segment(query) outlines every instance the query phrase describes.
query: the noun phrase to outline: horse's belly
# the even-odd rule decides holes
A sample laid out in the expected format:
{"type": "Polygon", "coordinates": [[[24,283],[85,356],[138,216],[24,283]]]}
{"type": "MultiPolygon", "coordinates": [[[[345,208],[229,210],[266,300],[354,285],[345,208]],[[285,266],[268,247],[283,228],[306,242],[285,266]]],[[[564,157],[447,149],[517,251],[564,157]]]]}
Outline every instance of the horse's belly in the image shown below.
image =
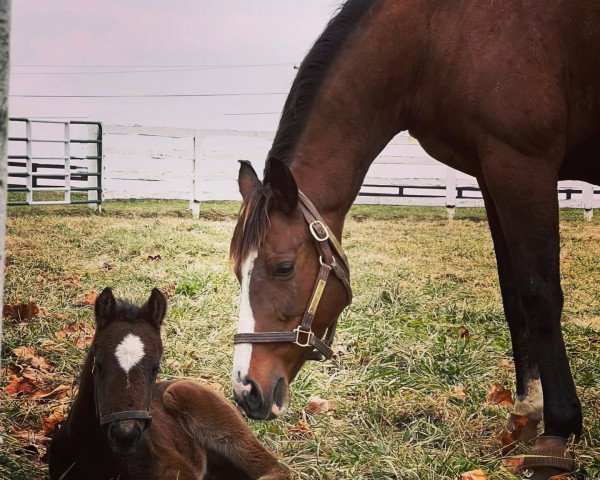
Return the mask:
{"type": "Polygon", "coordinates": [[[559,175],[561,180],[581,180],[600,185],[600,132],[567,153],[560,170],[559,175]]]}

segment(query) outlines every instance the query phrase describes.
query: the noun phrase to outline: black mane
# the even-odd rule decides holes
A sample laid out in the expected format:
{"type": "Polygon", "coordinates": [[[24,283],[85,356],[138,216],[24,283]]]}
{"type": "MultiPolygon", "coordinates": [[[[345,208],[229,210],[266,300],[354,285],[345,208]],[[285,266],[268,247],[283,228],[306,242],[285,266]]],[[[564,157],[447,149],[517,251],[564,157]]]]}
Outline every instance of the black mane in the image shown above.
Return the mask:
{"type": "Polygon", "coordinates": [[[289,163],[297,141],[304,128],[315,98],[324,79],[346,40],[362,17],[377,0],[347,0],[339,9],[337,13],[330,21],[301,64],[285,103],[277,131],[269,156],[278,158],[285,163],[289,163]]]}

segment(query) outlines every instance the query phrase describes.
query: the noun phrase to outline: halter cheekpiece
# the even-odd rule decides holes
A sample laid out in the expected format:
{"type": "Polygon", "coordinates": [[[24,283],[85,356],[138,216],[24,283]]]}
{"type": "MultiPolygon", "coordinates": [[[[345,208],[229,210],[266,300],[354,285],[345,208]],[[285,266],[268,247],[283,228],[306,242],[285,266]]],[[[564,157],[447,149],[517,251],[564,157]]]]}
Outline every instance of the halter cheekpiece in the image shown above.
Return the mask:
{"type": "MultiPolygon", "coordinates": [[[[95,377],[94,380],[94,395],[96,406],[96,410],[100,426],[101,426],[118,421],[131,420],[146,420],[146,427],[148,427],[152,420],[152,415],[149,410],[136,410],[122,411],[109,414],[103,415],[100,409],[95,382],[95,377]]],[[[96,370],[96,360],[94,356],[93,360],[92,373],[93,375],[96,370]]]]}
{"type": "Polygon", "coordinates": [[[312,348],[307,355],[307,360],[319,360],[330,359],[333,355],[332,344],[337,324],[337,317],[327,330],[323,340],[316,336],[312,330],[312,324],[329,276],[332,271],[345,287],[347,294],[347,306],[352,302],[352,292],[349,279],[349,264],[345,253],[340,243],[310,200],[299,190],[299,206],[316,246],[319,257],[320,268],[314,285],[309,303],[300,325],[291,332],[275,332],[239,333],[234,336],[234,344],[253,343],[292,343],[304,348],[312,348]]]}

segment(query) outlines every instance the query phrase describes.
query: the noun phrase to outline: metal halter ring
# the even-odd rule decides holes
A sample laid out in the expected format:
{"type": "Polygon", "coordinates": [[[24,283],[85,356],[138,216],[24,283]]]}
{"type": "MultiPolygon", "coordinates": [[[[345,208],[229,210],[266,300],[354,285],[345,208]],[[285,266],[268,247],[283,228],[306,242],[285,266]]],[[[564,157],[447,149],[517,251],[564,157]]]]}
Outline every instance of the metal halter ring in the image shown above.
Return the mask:
{"type": "Polygon", "coordinates": [[[309,229],[312,235],[317,241],[322,242],[329,240],[329,233],[328,229],[321,221],[317,220],[315,220],[309,224],[309,229]],[[326,234],[322,237],[320,237],[318,233],[315,229],[315,224],[318,224],[326,234]]]}
{"type": "Polygon", "coordinates": [[[298,327],[292,331],[296,334],[295,342],[292,342],[301,347],[308,347],[313,345],[314,341],[314,333],[310,330],[307,331],[303,330],[299,327],[298,327]],[[300,335],[303,335],[302,334],[306,335],[306,340],[304,343],[300,341],[300,335]]]}

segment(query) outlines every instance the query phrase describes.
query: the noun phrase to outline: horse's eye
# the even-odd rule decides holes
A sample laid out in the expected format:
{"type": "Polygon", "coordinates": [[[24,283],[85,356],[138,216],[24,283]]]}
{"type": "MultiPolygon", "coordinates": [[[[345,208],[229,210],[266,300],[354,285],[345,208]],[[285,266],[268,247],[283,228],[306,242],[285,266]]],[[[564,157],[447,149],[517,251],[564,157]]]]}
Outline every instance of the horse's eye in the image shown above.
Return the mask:
{"type": "Polygon", "coordinates": [[[282,277],[286,277],[291,275],[294,271],[294,262],[290,261],[286,261],[288,262],[283,262],[277,265],[275,271],[275,276],[282,277]]]}

